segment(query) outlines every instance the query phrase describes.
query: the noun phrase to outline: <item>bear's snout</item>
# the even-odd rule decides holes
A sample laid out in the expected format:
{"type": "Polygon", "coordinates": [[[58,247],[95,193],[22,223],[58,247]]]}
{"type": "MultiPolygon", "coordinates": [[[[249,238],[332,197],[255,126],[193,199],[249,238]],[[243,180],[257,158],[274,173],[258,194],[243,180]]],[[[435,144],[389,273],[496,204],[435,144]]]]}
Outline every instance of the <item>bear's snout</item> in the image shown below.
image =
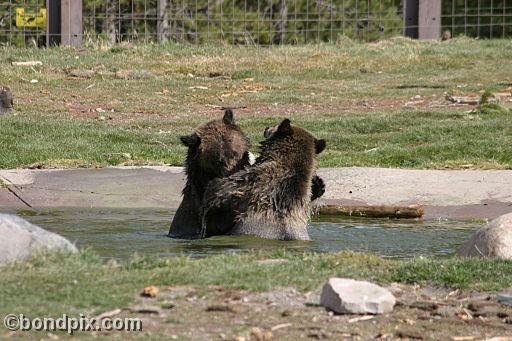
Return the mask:
{"type": "Polygon", "coordinates": [[[266,127],[264,131],[264,138],[268,138],[271,134],[270,129],[270,127],[266,127]]]}

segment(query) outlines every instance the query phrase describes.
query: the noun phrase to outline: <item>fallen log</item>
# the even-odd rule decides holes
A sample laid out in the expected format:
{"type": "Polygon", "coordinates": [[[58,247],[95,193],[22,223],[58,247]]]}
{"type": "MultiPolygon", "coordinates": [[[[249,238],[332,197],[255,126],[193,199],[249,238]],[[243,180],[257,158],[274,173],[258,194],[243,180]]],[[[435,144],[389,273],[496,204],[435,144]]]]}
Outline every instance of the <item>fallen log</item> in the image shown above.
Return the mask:
{"type": "Polygon", "coordinates": [[[457,104],[475,105],[479,105],[481,101],[480,102],[480,97],[460,96],[452,96],[448,95],[444,98],[450,102],[457,104]]]}
{"type": "Polygon", "coordinates": [[[14,66],[40,66],[44,64],[40,61],[32,61],[16,62],[12,61],[14,62],[10,63],[14,66]]]}
{"type": "Polygon", "coordinates": [[[423,216],[424,212],[423,208],[419,205],[399,206],[381,206],[359,205],[324,205],[319,207],[317,211],[319,215],[332,216],[351,216],[373,218],[419,218],[423,216]]]}

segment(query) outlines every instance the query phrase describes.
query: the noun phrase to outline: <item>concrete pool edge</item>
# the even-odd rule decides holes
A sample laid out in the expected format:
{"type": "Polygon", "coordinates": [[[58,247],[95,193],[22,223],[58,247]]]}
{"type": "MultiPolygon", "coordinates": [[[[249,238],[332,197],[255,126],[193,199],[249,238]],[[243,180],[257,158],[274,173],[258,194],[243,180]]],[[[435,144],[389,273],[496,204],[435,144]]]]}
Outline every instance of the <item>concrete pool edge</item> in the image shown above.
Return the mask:
{"type": "MultiPolygon", "coordinates": [[[[405,206],[415,204],[423,206],[425,211],[424,218],[478,219],[483,218],[491,219],[503,214],[512,212],[512,170],[419,170],[355,167],[346,168],[322,168],[317,172],[326,182],[326,192],[320,203],[337,204],[356,204],[392,206],[405,206]]],[[[92,169],[60,169],[42,170],[20,169],[0,170],[0,208],[28,208],[73,207],[96,208],[108,207],[115,208],[161,208],[176,209],[181,201],[181,193],[184,183],[183,167],[157,166],[149,167],[115,167],[92,169]]]]}

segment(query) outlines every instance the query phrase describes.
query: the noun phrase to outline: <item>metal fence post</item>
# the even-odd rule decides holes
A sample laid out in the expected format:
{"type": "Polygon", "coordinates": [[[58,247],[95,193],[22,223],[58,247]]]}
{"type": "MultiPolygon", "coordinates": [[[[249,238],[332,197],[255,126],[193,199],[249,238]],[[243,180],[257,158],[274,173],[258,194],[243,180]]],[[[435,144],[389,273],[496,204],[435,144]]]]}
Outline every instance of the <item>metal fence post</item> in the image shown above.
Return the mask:
{"type": "Polygon", "coordinates": [[[404,0],[403,19],[403,23],[404,27],[403,31],[403,35],[407,37],[415,39],[418,38],[418,7],[419,0],[404,0]]]}
{"type": "Polygon", "coordinates": [[[61,45],[68,45],[76,47],[80,47],[82,44],[82,13],[83,7],[82,0],[61,0],[61,45]]]}
{"type": "Polygon", "coordinates": [[[46,5],[47,13],[47,25],[46,46],[49,47],[55,46],[60,44],[61,40],[61,5],[60,1],[47,1],[46,5]]]}

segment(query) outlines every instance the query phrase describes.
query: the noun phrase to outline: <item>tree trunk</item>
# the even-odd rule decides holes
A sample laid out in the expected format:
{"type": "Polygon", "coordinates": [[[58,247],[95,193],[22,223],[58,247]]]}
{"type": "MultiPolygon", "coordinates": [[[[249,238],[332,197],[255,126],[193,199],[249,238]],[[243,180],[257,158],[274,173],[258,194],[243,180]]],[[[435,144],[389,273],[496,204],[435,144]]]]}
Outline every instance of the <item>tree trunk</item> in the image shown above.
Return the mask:
{"type": "Polygon", "coordinates": [[[117,12],[116,0],[107,0],[107,9],[106,7],[107,14],[106,23],[108,40],[112,43],[116,43],[117,41],[118,32],[116,25],[116,10],[117,12]]]}
{"type": "Polygon", "coordinates": [[[170,22],[169,17],[168,0],[158,0],[158,23],[157,27],[158,39],[161,42],[168,42],[170,38],[170,22]]]}
{"type": "Polygon", "coordinates": [[[288,0],[281,0],[280,3],[280,20],[277,24],[277,32],[275,36],[274,37],[274,43],[279,44],[281,45],[285,43],[286,37],[286,31],[288,16],[288,0]]]}

